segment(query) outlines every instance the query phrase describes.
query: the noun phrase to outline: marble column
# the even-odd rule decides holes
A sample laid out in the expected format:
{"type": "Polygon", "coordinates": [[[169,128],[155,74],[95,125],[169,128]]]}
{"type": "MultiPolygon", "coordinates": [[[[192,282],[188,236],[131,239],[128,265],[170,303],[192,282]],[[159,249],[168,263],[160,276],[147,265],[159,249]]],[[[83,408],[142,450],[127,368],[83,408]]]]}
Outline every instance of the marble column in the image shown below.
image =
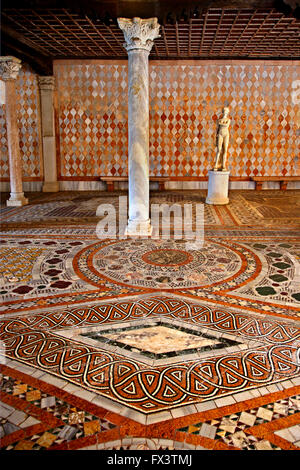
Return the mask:
{"type": "Polygon", "coordinates": [[[59,183],[57,180],[56,147],[55,132],[54,107],[54,100],[55,80],[54,76],[40,76],[39,79],[40,96],[41,108],[42,136],[43,147],[44,179],[43,192],[55,192],[59,191],[59,183]]]}
{"type": "Polygon", "coordinates": [[[129,218],[126,231],[127,235],[151,235],[152,231],[149,215],[149,84],[148,57],[154,42],[155,38],[159,37],[159,25],[156,18],[145,19],[137,18],[130,19],[122,18],[118,18],[118,24],[124,34],[125,42],[124,46],[128,53],[128,161],[129,183],[129,218]]]}
{"type": "Polygon", "coordinates": [[[15,87],[15,83],[21,66],[21,61],[15,57],[9,56],[2,56],[0,59],[0,79],[5,82],[5,102],[6,116],[7,138],[9,158],[10,184],[10,197],[7,201],[7,206],[22,206],[28,204],[28,200],[24,195],[22,181],[22,159],[20,151],[19,138],[19,133],[17,117],[17,109],[16,107],[17,99],[15,87]]]}

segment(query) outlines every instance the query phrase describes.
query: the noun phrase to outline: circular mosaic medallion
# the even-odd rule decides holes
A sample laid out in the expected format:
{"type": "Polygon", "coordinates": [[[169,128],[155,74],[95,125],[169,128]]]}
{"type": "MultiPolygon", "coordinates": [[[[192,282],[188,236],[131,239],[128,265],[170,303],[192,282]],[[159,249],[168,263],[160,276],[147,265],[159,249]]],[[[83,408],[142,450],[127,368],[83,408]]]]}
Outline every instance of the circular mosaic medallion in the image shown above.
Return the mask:
{"type": "Polygon", "coordinates": [[[252,276],[256,269],[256,263],[253,258],[253,254],[242,247],[237,248],[223,243],[207,240],[201,249],[187,251],[185,240],[137,240],[129,239],[105,243],[98,243],[86,248],[79,253],[74,262],[75,269],[79,276],[94,285],[100,285],[105,280],[115,284],[152,290],[171,289],[188,289],[206,287],[229,282],[234,278],[243,283],[252,276]]]}
{"type": "Polygon", "coordinates": [[[153,250],[144,254],[141,259],[146,263],[151,264],[157,266],[180,266],[188,263],[193,260],[192,256],[188,253],[184,251],[172,249],[168,249],[164,250],[161,249],[157,250],[153,250]]]}

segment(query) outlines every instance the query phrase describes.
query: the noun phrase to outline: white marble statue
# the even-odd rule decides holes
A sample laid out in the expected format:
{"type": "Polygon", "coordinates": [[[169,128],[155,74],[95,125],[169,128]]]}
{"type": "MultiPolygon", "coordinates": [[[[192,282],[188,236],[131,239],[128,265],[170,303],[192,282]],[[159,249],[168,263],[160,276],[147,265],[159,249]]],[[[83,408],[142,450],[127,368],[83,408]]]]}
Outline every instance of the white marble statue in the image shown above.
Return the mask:
{"type": "Polygon", "coordinates": [[[227,154],[229,139],[229,128],[231,121],[228,117],[230,111],[228,107],[224,107],[222,115],[218,121],[218,127],[217,131],[216,142],[217,152],[214,166],[213,171],[227,171],[226,166],[227,154]]]}

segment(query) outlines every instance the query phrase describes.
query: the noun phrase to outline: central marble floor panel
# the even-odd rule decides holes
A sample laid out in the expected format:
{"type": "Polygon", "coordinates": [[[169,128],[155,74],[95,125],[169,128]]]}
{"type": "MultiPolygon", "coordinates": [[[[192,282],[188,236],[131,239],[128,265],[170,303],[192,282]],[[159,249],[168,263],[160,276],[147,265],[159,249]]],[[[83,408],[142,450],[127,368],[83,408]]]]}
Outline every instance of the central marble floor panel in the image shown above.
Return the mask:
{"type": "Polygon", "coordinates": [[[201,355],[204,353],[231,347],[231,352],[235,349],[232,347],[243,343],[241,340],[237,341],[228,337],[225,340],[220,333],[201,328],[193,324],[189,328],[181,322],[175,320],[166,318],[165,320],[147,320],[135,321],[135,325],[123,323],[112,326],[104,326],[85,330],[83,329],[77,334],[76,330],[66,330],[59,333],[68,336],[80,340],[80,336],[91,339],[90,344],[106,346],[112,346],[112,350],[121,353],[130,350],[132,358],[134,358],[145,361],[153,365],[168,363],[170,358],[187,359],[193,354],[201,355]]]}

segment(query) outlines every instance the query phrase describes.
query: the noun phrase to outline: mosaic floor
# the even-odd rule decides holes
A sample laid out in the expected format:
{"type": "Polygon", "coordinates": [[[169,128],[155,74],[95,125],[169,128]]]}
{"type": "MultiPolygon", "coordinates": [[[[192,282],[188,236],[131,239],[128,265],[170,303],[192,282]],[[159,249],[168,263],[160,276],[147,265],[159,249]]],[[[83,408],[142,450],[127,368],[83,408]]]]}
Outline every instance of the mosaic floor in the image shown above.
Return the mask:
{"type": "MultiPolygon", "coordinates": [[[[22,208],[6,208],[4,204],[1,211],[0,270],[1,423],[0,428],[1,450],[142,449],[297,450],[300,446],[300,213],[299,209],[300,191],[231,191],[229,206],[205,206],[204,245],[191,250],[184,239],[98,239],[95,230],[98,219],[95,215],[98,204],[110,201],[118,208],[118,193],[85,193],[29,194],[30,204],[22,208]]],[[[152,193],[152,203],[195,204],[204,201],[204,191],[152,193]]]]}

